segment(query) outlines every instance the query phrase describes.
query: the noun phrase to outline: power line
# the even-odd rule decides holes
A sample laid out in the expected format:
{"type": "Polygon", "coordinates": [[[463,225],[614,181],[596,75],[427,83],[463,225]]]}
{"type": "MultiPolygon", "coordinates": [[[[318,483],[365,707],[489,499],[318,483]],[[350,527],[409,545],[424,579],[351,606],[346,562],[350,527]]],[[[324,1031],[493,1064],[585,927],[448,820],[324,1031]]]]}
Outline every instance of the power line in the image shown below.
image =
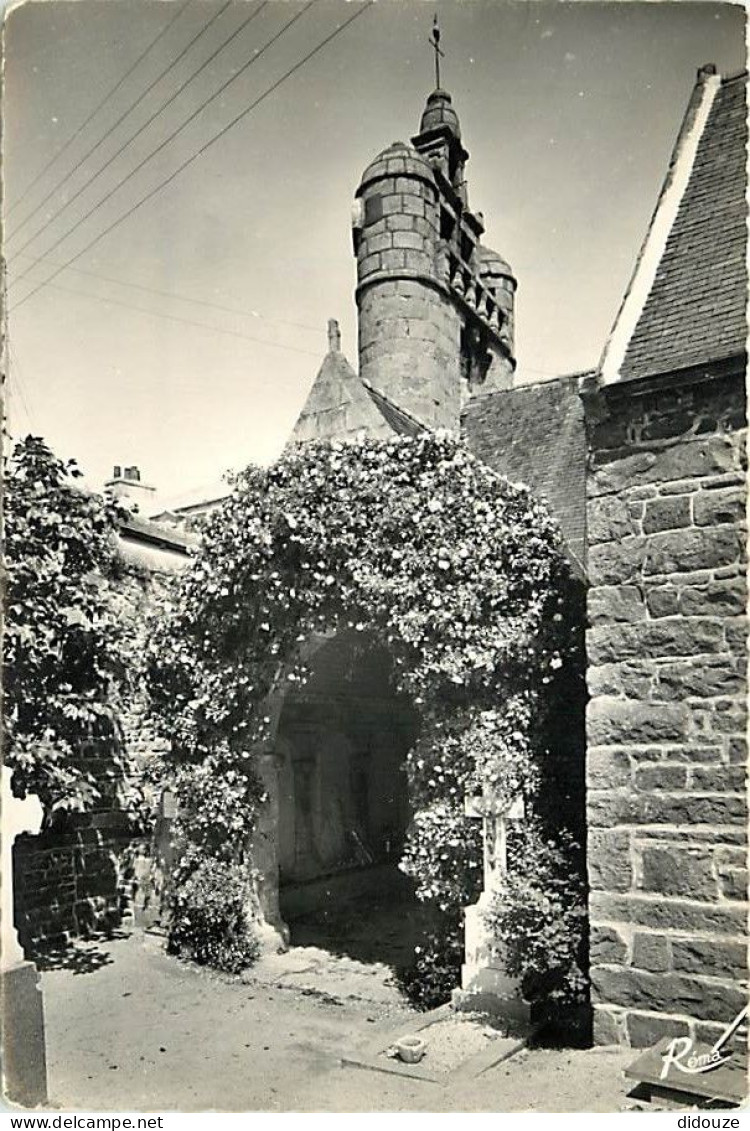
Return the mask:
{"type": "Polygon", "coordinates": [[[27,196],[56,161],[68,150],[98,113],[122,86],[187,8],[193,0],[187,0],[180,7],[176,14],[167,23],[127,71],[97,105],[62,146],[52,156],[16,200],[9,208],[7,213],[8,217],[14,210],[27,196]]]}
{"type": "MultiPolygon", "coordinates": [[[[4,441],[10,437],[8,429],[8,412],[10,396],[10,371],[10,346],[8,334],[9,329],[7,295],[7,268],[4,258],[0,258],[0,383],[5,391],[0,404],[0,432],[4,441]]],[[[2,523],[0,518],[0,529],[2,523]]]]}
{"type": "Polygon", "coordinates": [[[259,338],[226,328],[217,327],[212,325],[150,309],[143,308],[126,302],[101,295],[95,295],[54,283],[47,283],[54,289],[106,304],[118,306],[142,314],[185,325],[192,326],[215,333],[234,337],[271,347],[314,357],[319,359],[321,353],[259,338]]]}
{"type": "MultiPolygon", "coordinates": [[[[32,416],[26,397],[17,356],[10,340],[7,297],[7,266],[4,258],[0,258],[0,323],[1,327],[0,346],[2,350],[2,382],[4,393],[3,403],[0,409],[0,428],[3,438],[11,439],[9,412],[6,412],[6,405],[21,403],[25,412],[30,431],[34,431],[32,416]]],[[[15,429],[15,409],[13,425],[15,429]]]]}
{"type": "MultiPolygon", "coordinates": [[[[300,19],[317,0],[308,0],[307,4],[294,16],[243,65],[238,71],[233,74],[211,95],[179,126],[148,154],[88,211],[47,249],[45,254],[52,252],[81,226],[96,211],[110,199],[150,161],[162,151],[205,110],[208,105],[217,98],[261,57],[296,21],[300,19]]],[[[39,257],[25,269],[14,279],[16,283],[26,276],[41,257],[39,257]]],[[[255,11],[255,16],[269,0],[264,1],[260,8],[255,11]]],[[[31,240],[22,246],[25,248],[31,240]]]]}
{"type": "Polygon", "coordinates": [[[232,0],[226,0],[222,7],[214,14],[179,54],[149,85],[117,120],[67,173],[63,176],[20,224],[9,234],[6,244],[11,242],[19,232],[40,210],[57,191],[64,186],[67,182],[89,158],[107,139],[154,88],[184,57],[197,42],[232,4],[232,0]]]}
{"type": "Polygon", "coordinates": [[[103,238],[131,216],[141,207],[156,196],[161,190],[171,183],[188,167],[248,115],[297,71],[372,6],[376,0],[367,0],[359,9],[288,70],[250,104],[186,160],[166,178],[147,193],[85,246],[62,265],[46,280],[30,291],[11,308],[16,309],[37,293],[47,284],[99,242],[103,238]]]}
{"type": "Polygon", "coordinates": [[[6,337],[7,351],[7,367],[8,393],[18,402],[22,405],[30,430],[34,431],[34,422],[32,413],[25,393],[17,354],[9,339],[6,337]]]}
{"type": "MultiPolygon", "coordinates": [[[[66,269],[97,280],[158,296],[202,306],[222,312],[245,317],[250,317],[319,334],[326,332],[322,327],[267,315],[254,310],[248,310],[216,303],[205,299],[199,299],[175,292],[164,290],[106,275],[77,267],[71,267],[66,269]]],[[[61,266],[52,261],[51,266],[61,266]]],[[[49,262],[45,256],[41,261],[49,262]]]]}
{"type": "MultiPolygon", "coordinates": [[[[114,162],[179,96],[215,59],[263,10],[270,0],[262,0],[259,6],[224,41],[177,89],[120,147],[115,153],[111,155],[67,201],[50,217],[42,225],[13,255],[13,259],[20,254],[66,211],[114,162]]],[[[114,191],[126,182],[121,181],[114,191]]]]}

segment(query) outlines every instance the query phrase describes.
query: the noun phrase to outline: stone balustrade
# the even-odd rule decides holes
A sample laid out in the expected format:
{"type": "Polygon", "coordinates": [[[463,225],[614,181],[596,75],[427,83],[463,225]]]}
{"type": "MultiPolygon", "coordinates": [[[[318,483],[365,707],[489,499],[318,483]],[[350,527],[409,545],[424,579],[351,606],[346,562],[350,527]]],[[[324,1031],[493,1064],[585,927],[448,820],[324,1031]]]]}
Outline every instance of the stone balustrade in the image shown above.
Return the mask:
{"type": "Polygon", "coordinates": [[[504,321],[504,315],[493,294],[483,283],[475,268],[467,263],[452,249],[445,244],[439,251],[439,263],[438,276],[455,296],[469,307],[493,335],[498,336],[504,321]]]}

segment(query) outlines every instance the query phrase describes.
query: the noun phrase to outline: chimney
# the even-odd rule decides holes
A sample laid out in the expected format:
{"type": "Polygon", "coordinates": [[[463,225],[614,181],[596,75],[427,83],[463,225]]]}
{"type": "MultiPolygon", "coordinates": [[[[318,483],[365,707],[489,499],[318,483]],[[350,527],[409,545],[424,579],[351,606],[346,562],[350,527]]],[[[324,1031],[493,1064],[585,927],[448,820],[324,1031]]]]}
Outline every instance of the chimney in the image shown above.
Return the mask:
{"type": "Polygon", "coordinates": [[[328,319],[328,345],[329,353],[338,353],[341,349],[341,336],[339,324],[336,319],[328,319]]]}
{"type": "Polygon", "coordinates": [[[105,490],[115,499],[131,510],[137,511],[143,506],[147,507],[152,506],[156,488],[141,481],[140,468],[136,465],[128,466],[114,465],[112,478],[105,482],[105,490]]]}

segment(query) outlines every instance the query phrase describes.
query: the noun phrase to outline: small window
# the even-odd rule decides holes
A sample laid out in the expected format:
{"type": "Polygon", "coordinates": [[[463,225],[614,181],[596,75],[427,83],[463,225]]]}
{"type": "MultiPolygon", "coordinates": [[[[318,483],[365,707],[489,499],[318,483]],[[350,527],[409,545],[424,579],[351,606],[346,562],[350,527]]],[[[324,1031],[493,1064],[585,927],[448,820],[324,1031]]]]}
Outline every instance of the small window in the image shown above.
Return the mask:
{"type": "Polygon", "coordinates": [[[366,199],[365,204],[365,227],[381,219],[383,215],[383,203],[381,194],[375,194],[366,199]]]}
{"type": "Polygon", "coordinates": [[[455,220],[446,209],[441,209],[440,216],[440,238],[447,241],[452,237],[455,225],[455,220]]]}

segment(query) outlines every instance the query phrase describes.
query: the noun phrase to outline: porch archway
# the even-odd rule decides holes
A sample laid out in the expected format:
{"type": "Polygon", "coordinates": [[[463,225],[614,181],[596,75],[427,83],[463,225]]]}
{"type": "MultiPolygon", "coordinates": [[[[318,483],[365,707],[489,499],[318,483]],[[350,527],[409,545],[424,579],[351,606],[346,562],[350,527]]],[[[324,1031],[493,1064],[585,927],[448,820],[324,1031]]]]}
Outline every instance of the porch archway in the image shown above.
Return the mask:
{"type": "MultiPolygon", "coordinates": [[[[380,442],[313,444],[289,452],[270,469],[250,468],[239,479],[236,492],[209,521],[199,557],[176,602],[168,663],[161,704],[181,758],[181,785],[187,797],[185,828],[200,850],[233,855],[260,874],[260,899],[267,921],[280,923],[281,825],[285,874],[304,883],[346,864],[352,840],[388,839],[369,811],[367,773],[347,786],[339,822],[322,814],[320,770],[293,732],[295,715],[313,710],[304,700],[316,675],[304,649],[321,634],[368,634],[394,658],[394,688],[411,698],[423,717],[419,738],[407,755],[412,818],[401,863],[418,887],[420,898],[444,911],[472,903],[482,885],[482,831],[464,809],[466,797],[488,792],[495,813],[521,795],[534,807],[539,777],[536,717],[544,687],[559,665],[565,564],[554,522],[526,488],[510,484],[476,461],[453,436],[431,435],[380,442]],[[284,738],[297,753],[280,777],[275,737],[284,738]],[[248,829],[256,828],[248,855],[248,829]],[[186,823],[195,814],[195,831],[186,823]]],[[[347,726],[337,731],[333,761],[351,768],[353,753],[347,726]]]]}

